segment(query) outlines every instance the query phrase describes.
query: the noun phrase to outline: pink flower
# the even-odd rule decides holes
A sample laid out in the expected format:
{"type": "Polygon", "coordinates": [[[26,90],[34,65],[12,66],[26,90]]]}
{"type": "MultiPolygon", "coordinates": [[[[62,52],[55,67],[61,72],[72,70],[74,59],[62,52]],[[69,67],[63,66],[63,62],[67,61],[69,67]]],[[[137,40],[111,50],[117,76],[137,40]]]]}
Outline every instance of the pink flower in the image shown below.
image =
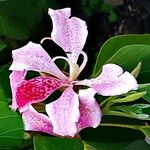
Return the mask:
{"type": "MultiPolygon", "coordinates": [[[[13,56],[13,62],[10,68],[13,72],[11,73],[10,78],[11,85],[13,98],[12,105],[12,109],[19,109],[22,114],[26,130],[45,132],[53,135],[66,136],[74,136],[82,129],[88,127],[96,127],[100,124],[101,118],[101,113],[99,105],[94,97],[96,93],[105,96],[110,96],[119,95],[138,88],[138,85],[135,79],[131,74],[127,72],[123,72],[122,68],[117,65],[113,64],[107,64],[103,66],[102,73],[96,78],[82,80],[80,81],[76,80],[78,76],[84,68],[87,62],[87,57],[86,53],[82,51],[84,45],[87,37],[87,28],[86,23],[82,20],[78,18],[74,17],[70,18],[71,12],[70,8],[64,8],[66,9],[55,10],[49,9],[49,15],[51,16],[53,23],[53,30],[51,35],[51,39],[57,44],[63,48],[67,55],[67,57],[58,56],[52,59],[40,45],[30,42],[25,46],[21,48],[17,49],[12,52],[13,56]],[[46,105],[46,111],[47,115],[37,112],[32,106],[33,103],[37,103],[42,102],[48,97],[55,91],[63,87],[64,90],[60,98],[46,105]],[[57,59],[63,59],[67,61],[70,67],[69,76],[64,75],[55,64],[54,61],[57,59]],[[53,76],[41,76],[28,80],[25,78],[28,70],[36,71],[42,73],[46,73],[53,76]],[[85,85],[89,88],[85,89],[79,89],[78,91],[74,91],[73,87],[79,85],[85,85]],[[80,66],[76,63],[80,54],[83,55],[83,61],[80,66]]],[[[49,39],[50,38],[45,38],[42,40],[49,39]]]]}

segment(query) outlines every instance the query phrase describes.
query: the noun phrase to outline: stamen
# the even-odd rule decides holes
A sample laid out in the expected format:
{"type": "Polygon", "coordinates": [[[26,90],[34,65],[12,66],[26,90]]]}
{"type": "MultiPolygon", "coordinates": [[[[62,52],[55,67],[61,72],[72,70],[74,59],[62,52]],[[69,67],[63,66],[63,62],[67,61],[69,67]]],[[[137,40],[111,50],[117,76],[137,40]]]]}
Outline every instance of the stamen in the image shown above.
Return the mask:
{"type": "Polygon", "coordinates": [[[72,65],[71,61],[67,58],[62,56],[57,56],[53,58],[52,61],[54,61],[58,59],[62,59],[68,62],[69,65],[72,65]]]}
{"type": "Polygon", "coordinates": [[[82,64],[81,64],[79,69],[79,73],[81,73],[82,69],[83,70],[87,63],[88,59],[87,54],[83,51],[82,51],[79,53],[83,55],[83,60],[82,64]]]}
{"type": "Polygon", "coordinates": [[[40,44],[41,44],[46,40],[52,40],[52,38],[50,37],[46,37],[42,39],[41,38],[40,44]]]}
{"type": "Polygon", "coordinates": [[[78,64],[75,64],[71,62],[68,58],[61,56],[57,56],[53,58],[52,61],[55,61],[57,59],[62,59],[68,62],[69,66],[70,66],[69,69],[70,76],[69,77],[70,80],[74,80],[78,77],[79,73],[79,68],[78,64]]]}

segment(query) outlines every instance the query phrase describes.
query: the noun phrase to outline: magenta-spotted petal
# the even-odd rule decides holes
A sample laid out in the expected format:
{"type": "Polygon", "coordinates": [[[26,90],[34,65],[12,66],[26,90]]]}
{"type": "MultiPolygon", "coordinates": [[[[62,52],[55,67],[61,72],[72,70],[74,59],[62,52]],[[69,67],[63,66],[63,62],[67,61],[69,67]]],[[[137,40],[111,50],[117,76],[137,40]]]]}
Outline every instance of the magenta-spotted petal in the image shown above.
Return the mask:
{"type": "Polygon", "coordinates": [[[26,71],[14,71],[10,74],[9,78],[10,76],[10,82],[12,93],[12,109],[14,109],[14,110],[18,108],[18,106],[16,100],[16,89],[24,80],[26,73],[26,71]]]}
{"type": "Polygon", "coordinates": [[[138,89],[138,85],[136,80],[133,76],[133,75],[128,72],[123,72],[123,70],[120,66],[113,64],[107,64],[103,66],[103,68],[102,73],[96,78],[90,80],[86,80],[80,81],[76,84],[81,85],[86,85],[91,87],[96,90],[98,94],[100,94],[104,96],[111,96],[120,95],[126,93],[131,90],[136,90],[138,89]]]}
{"type": "Polygon", "coordinates": [[[78,130],[79,131],[84,128],[90,127],[94,127],[95,129],[100,123],[102,114],[101,116],[101,114],[100,107],[95,98],[94,97],[95,93],[96,95],[96,91],[94,89],[90,88],[85,90],[80,90],[79,93],[79,100],[80,100],[79,104],[80,116],[79,120],[77,124],[78,130]]]}
{"type": "Polygon", "coordinates": [[[48,73],[53,75],[61,79],[63,79],[67,80],[67,78],[59,69],[55,64],[47,53],[41,46],[41,45],[33,43],[34,42],[29,42],[28,44],[23,47],[20,48],[12,51],[13,58],[13,62],[11,66],[10,65],[10,70],[22,71],[24,70],[28,71],[29,70],[35,71],[48,73]]]}
{"type": "Polygon", "coordinates": [[[46,111],[50,119],[53,126],[53,132],[56,134],[63,136],[71,136],[73,137],[77,132],[77,128],[76,123],[78,122],[79,116],[79,104],[78,95],[73,91],[72,87],[68,87],[62,94],[60,98],[57,100],[51,103],[46,105],[46,111]]]}
{"type": "Polygon", "coordinates": [[[70,17],[71,15],[71,10],[70,8],[66,8],[64,9],[56,9],[58,10],[49,9],[48,13],[50,16],[52,20],[53,24],[53,29],[51,35],[52,40],[61,47],[62,47],[65,52],[71,52],[71,54],[68,54],[69,59],[74,63],[76,63],[80,52],[83,48],[85,44],[88,32],[87,29],[86,22],[76,17],[70,17]]]}
{"type": "Polygon", "coordinates": [[[50,134],[54,135],[53,134],[53,128],[51,123],[48,117],[45,115],[41,113],[39,113],[31,106],[30,105],[29,109],[22,113],[22,117],[24,124],[26,132],[27,131],[33,131],[44,132],[50,134]]]}
{"type": "Polygon", "coordinates": [[[56,90],[66,84],[61,80],[56,78],[45,76],[40,76],[29,80],[25,80],[17,87],[16,94],[16,101],[17,105],[20,110],[21,111],[25,111],[28,107],[30,104],[34,103],[38,103],[43,101],[56,90]]]}

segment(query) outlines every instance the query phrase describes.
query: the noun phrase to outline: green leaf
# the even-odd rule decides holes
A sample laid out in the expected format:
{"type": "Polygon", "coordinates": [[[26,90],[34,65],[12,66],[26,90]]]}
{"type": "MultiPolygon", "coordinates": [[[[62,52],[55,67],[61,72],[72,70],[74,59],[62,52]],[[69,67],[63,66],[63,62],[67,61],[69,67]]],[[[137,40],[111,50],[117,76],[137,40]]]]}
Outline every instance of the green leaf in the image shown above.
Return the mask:
{"type": "Polygon", "coordinates": [[[146,93],[147,92],[140,92],[133,94],[129,95],[124,98],[121,98],[113,100],[113,103],[123,103],[132,102],[139,99],[139,98],[143,97],[146,93]]]}
{"type": "MultiPolygon", "coordinates": [[[[149,108],[150,106],[149,104],[133,104],[135,105],[123,106],[115,106],[111,107],[111,111],[109,111],[109,114],[112,115],[121,116],[134,118],[142,120],[150,120],[150,118],[149,114],[145,113],[144,110],[145,108],[149,108]],[[114,110],[116,111],[113,111],[114,110]]],[[[107,115],[107,112],[106,113],[107,115]]]]}
{"type": "Polygon", "coordinates": [[[143,83],[141,84],[146,83],[150,83],[150,72],[146,72],[144,73],[140,73],[137,79],[138,79],[138,83],[143,83]]]}
{"type": "Polygon", "coordinates": [[[150,126],[141,126],[140,130],[147,136],[145,137],[149,137],[150,139],[150,126]]]}
{"type": "Polygon", "coordinates": [[[41,19],[46,7],[45,0],[21,0],[23,1],[17,0],[10,0],[0,3],[0,36],[5,36],[8,38],[16,39],[21,40],[27,39],[31,34],[31,31],[34,30],[34,29],[41,20],[41,19]]]}
{"type": "Polygon", "coordinates": [[[146,101],[150,103],[150,83],[146,83],[148,84],[140,84],[139,89],[139,91],[146,91],[146,93],[143,97],[146,101]]]}
{"type": "MultiPolygon", "coordinates": [[[[136,44],[139,44],[150,45],[150,35],[148,34],[143,35],[139,35],[133,34],[135,35],[122,35],[111,38],[105,42],[101,48],[99,53],[97,57],[96,63],[94,68],[93,75],[91,76],[95,77],[99,75],[101,71],[103,65],[112,61],[113,63],[117,63],[123,67],[126,66],[126,67],[124,68],[130,71],[132,71],[140,61],[141,60],[149,59],[150,55],[150,48],[149,50],[135,49],[139,47],[137,47],[132,50],[131,48],[128,54],[127,53],[127,49],[125,53],[123,50],[125,49],[122,49],[122,52],[117,54],[116,56],[115,53],[121,48],[122,48],[125,46],[136,44]],[[114,61],[114,58],[109,61],[112,56],[113,58],[115,54],[115,59],[114,61]],[[126,64],[123,63],[123,60],[125,61],[126,61],[126,64]],[[132,55],[130,58],[130,54],[132,54],[132,55]],[[122,61],[121,59],[122,59],[123,56],[123,59],[122,61]],[[119,60],[118,59],[120,60],[118,61],[115,60],[119,60]],[[127,62],[128,60],[130,62],[127,62]],[[137,54],[139,53],[140,55],[137,54]],[[130,66],[128,65],[132,65],[130,66]],[[134,60],[131,60],[132,59],[134,60]]],[[[146,66],[150,66],[146,64],[148,63],[148,60],[144,62],[145,64],[144,68],[147,70],[146,66]]]]}
{"type": "Polygon", "coordinates": [[[0,0],[0,2],[9,1],[7,0],[0,0]]]}
{"type": "Polygon", "coordinates": [[[33,138],[34,144],[34,149],[37,150],[59,150],[63,149],[64,150],[84,150],[84,146],[81,140],[79,139],[71,139],[67,138],[51,137],[43,136],[39,135],[35,135],[33,138]]]}
{"type": "Polygon", "coordinates": [[[138,141],[134,141],[129,143],[99,143],[86,141],[86,145],[88,142],[88,145],[86,149],[84,150],[150,150],[150,145],[148,144],[143,140],[136,140],[138,141]]]}
{"type": "Polygon", "coordinates": [[[1,51],[2,50],[8,45],[2,44],[0,44],[0,53],[1,51]]]}
{"type": "Polygon", "coordinates": [[[136,44],[132,45],[125,46],[118,50],[107,62],[108,63],[114,63],[119,65],[125,69],[125,70],[132,71],[139,62],[142,62],[141,74],[143,72],[149,72],[150,70],[149,70],[150,68],[147,67],[147,65],[149,66],[149,64],[147,64],[147,60],[148,61],[149,61],[150,55],[150,45],[136,44]]]}
{"type": "Polygon", "coordinates": [[[85,141],[85,149],[83,150],[119,150],[128,144],[129,143],[124,142],[120,143],[109,143],[111,142],[104,143],[98,142],[100,143],[95,142],[85,141]]]}
{"type": "Polygon", "coordinates": [[[2,91],[0,86],[0,101],[2,101],[6,102],[7,101],[4,93],[3,90],[2,91]]]}
{"type": "Polygon", "coordinates": [[[8,107],[6,103],[2,102],[0,102],[0,148],[4,148],[15,147],[21,146],[19,145],[22,144],[24,129],[22,120],[17,113],[13,111],[8,107]]]}
{"type": "Polygon", "coordinates": [[[10,63],[6,65],[0,70],[0,89],[3,90],[3,94],[6,96],[4,97],[11,98],[11,91],[9,77],[10,73],[9,69],[10,65],[10,63]]]}
{"type": "Polygon", "coordinates": [[[125,147],[120,150],[150,150],[150,145],[149,145],[143,140],[139,140],[135,141],[131,143],[125,147]]]}

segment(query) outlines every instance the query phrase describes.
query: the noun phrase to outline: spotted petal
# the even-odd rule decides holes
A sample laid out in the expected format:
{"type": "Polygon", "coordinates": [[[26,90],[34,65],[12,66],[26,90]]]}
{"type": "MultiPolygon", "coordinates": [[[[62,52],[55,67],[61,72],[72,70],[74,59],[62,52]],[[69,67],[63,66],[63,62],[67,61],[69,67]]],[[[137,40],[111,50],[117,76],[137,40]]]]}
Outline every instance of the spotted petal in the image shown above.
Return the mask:
{"type": "Polygon", "coordinates": [[[98,94],[100,94],[104,96],[111,96],[120,95],[126,93],[131,90],[137,90],[138,86],[136,79],[133,76],[133,75],[128,72],[124,72],[123,74],[123,70],[120,66],[113,64],[107,64],[103,66],[103,68],[102,73],[96,78],[90,80],[86,80],[80,81],[76,84],[81,85],[86,85],[91,87],[96,90],[98,94]]]}
{"type": "Polygon", "coordinates": [[[79,104],[78,95],[73,91],[72,87],[68,87],[63,93],[59,99],[51,103],[46,105],[46,111],[52,123],[53,127],[53,132],[56,134],[63,136],[74,136],[77,132],[76,122],[78,122],[79,116],[79,104]]]}
{"type": "Polygon", "coordinates": [[[100,107],[95,98],[94,97],[95,93],[96,95],[96,91],[94,89],[90,88],[85,90],[80,90],[79,93],[80,105],[79,103],[80,116],[79,120],[77,124],[78,130],[79,131],[84,128],[90,127],[94,127],[95,128],[100,124],[101,118],[101,114],[100,107]]]}
{"type": "Polygon", "coordinates": [[[64,83],[62,80],[56,78],[45,76],[41,76],[29,80],[25,80],[17,87],[16,94],[16,101],[17,105],[20,110],[21,111],[25,111],[28,107],[30,104],[35,103],[41,102],[43,101],[56,90],[65,84],[64,83]]]}
{"type": "Polygon", "coordinates": [[[10,65],[10,70],[22,71],[24,70],[28,71],[29,70],[35,71],[48,73],[53,75],[61,79],[63,79],[67,80],[67,78],[59,69],[55,64],[47,53],[41,46],[41,45],[30,42],[28,44],[23,47],[19,48],[20,49],[13,50],[12,54],[13,56],[13,62],[11,66],[10,65]]]}
{"type": "Polygon", "coordinates": [[[26,73],[26,71],[14,71],[10,74],[9,78],[10,76],[10,82],[12,93],[12,109],[15,109],[13,110],[17,109],[18,105],[17,107],[16,96],[16,89],[24,80],[26,73]]]}
{"type": "Polygon", "coordinates": [[[45,115],[41,113],[39,113],[31,106],[30,105],[29,109],[22,113],[22,118],[25,126],[25,130],[28,131],[35,131],[44,132],[50,134],[54,135],[53,134],[53,128],[51,123],[48,117],[45,115]]]}
{"type": "Polygon", "coordinates": [[[53,24],[53,29],[51,35],[52,40],[61,47],[62,47],[65,52],[71,52],[71,54],[68,54],[69,59],[73,62],[71,63],[76,63],[80,52],[83,48],[85,44],[88,32],[87,29],[86,22],[76,17],[71,17],[70,19],[71,14],[71,10],[70,8],[66,8],[64,9],[59,9],[57,10],[49,9],[48,13],[50,16],[52,20],[53,24]]]}

